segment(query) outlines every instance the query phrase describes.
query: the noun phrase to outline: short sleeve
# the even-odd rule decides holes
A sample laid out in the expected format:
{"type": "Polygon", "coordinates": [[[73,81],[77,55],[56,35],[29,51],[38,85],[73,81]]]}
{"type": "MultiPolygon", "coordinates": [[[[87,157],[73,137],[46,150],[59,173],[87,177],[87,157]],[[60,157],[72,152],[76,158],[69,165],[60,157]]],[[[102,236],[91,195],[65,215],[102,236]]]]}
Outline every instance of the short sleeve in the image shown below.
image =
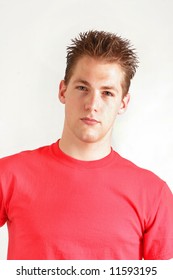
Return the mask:
{"type": "Polygon", "coordinates": [[[150,219],[146,228],[144,235],[144,245],[143,249],[144,253],[144,259],[149,260],[164,260],[173,258],[173,195],[171,191],[168,186],[164,184],[159,197],[158,198],[156,205],[157,206],[153,205],[153,209],[151,209],[153,215],[150,219]]]}
{"type": "Polygon", "coordinates": [[[3,226],[5,223],[7,219],[6,214],[5,208],[4,205],[4,201],[2,189],[1,182],[0,183],[0,226],[3,226]]]}

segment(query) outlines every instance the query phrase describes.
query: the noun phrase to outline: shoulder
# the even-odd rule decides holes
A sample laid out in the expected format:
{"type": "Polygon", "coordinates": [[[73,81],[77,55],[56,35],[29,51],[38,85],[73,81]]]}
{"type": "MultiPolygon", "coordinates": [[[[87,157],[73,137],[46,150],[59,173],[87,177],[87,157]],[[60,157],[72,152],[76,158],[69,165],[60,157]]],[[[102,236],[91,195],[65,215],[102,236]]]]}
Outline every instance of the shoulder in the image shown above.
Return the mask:
{"type": "Polygon", "coordinates": [[[118,168],[121,174],[127,181],[135,186],[144,186],[146,190],[147,189],[152,190],[156,185],[160,190],[166,184],[164,180],[157,175],[157,174],[150,170],[139,166],[130,160],[123,157],[117,153],[115,152],[117,159],[116,168],[118,168]]]}
{"type": "Polygon", "coordinates": [[[45,146],[39,147],[35,149],[22,151],[15,154],[9,155],[2,158],[0,158],[0,174],[2,174],[4,170],[5,171],[15,170],[16,169],[21,168],[27,163],[36,161],[48,154],[49,154],[49,150],[51,145],[49,145],[45,146]]]}

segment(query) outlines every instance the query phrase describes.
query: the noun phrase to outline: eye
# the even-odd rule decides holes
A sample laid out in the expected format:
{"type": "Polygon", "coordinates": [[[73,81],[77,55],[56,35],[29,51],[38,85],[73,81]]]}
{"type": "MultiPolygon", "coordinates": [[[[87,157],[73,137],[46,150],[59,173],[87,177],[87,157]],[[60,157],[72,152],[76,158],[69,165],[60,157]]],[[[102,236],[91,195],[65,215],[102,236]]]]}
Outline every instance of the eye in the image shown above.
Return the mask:
{"type": "Polygon", "coordinates": [[[77,86],[77,89],[81,91],[87,91],[87,88],[84,86],[77,86]]]}
{"type": "Polygon", "coordinates": [[[112,93],[108,91],[104,91],[103,94],[106,96],[113,96],[113,93],[112,93]]]}

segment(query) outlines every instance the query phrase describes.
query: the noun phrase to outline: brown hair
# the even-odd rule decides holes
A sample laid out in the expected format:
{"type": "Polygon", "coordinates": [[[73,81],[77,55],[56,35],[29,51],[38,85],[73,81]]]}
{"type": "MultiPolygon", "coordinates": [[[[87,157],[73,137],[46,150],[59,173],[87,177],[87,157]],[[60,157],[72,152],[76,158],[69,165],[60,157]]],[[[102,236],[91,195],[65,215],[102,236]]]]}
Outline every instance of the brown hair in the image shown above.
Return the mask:
{"type": "Polygon", "coordinates": [[[107,32],[101,31],[94,31],[93,30],[83,33],[79,33],[79,37],[72,39],[72,44],[67,47],[67,63],[64,80],[67,85],[73,73],[73,69],[80,58],[87,55],[91,57],[104,60],[110,63],[118,63],[120,66],[124,74],[124,81],[122,87],[123,87],[124,95],[127,94],[130,86],[130,82],[134,75],[138,64],[137,54],[136,56],[135,50],[131,45],[129,40],[120,37],[115,34],[107,32]]]}

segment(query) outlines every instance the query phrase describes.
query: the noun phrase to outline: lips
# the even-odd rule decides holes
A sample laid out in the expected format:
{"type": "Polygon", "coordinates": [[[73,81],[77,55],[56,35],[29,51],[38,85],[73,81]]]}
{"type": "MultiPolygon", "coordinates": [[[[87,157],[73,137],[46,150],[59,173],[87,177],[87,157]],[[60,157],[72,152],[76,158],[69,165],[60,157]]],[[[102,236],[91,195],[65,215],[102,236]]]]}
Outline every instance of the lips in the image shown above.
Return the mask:
{"type": "Polygon", "coordinates": [[[86,124],[90,125],[94,125],[100,123],[100,122],[95,119],[87,117],[83,117],[85,118],[81,118],[81,122],[82,121],[86,124]]]}

